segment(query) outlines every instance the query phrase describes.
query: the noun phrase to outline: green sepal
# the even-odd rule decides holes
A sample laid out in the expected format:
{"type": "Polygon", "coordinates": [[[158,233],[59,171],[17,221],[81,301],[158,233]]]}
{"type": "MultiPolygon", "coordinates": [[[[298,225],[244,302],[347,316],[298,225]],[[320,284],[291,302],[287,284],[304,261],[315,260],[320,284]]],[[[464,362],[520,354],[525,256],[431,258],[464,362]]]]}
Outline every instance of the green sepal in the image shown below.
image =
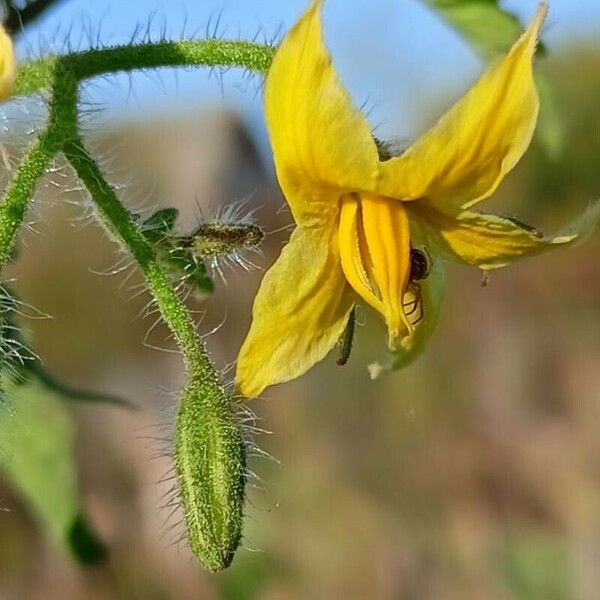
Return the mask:
{"type": "Polygon", "coordinates": [[[176,422],[174,456],[178,478],[181,502],[186,524],[188,542],[191,550],[208,570],[216,572],[228,568],[241,541],[244,511],[246,472],[246,447],[231,403],[223,388],[210,389],[202,379],[194,378],[183,392],[176,422]]]}
{"type": "Polygon", "coordinates": [[[67,533],[67,543],[73,556],[83,565],[92,565],[100,563],[108,557],[108,551],[106,545],[99,539],[91,528],[84,515],[80,514],[75,519],[67,533]]]}
{"type": "Polygon", "coordinates": [[[191,250],[181,246],[177,246],[171,249],[166,259],[159,256],[159,258],[168,269],[178,275],[185,278],[186,283],[195,289],[206,293],[210,293],[214,291],[214,283],[212,279],[208,274],[205,262],[200,258],[192,254],[191,250]]]}
{"type": "Polygon", "coordinates": [[[196,290],[207,293],[214,291],[214,284],[207,271],[206,265],[200,257],[194,255],[189,247],[182,242],[183,238],[177,237],[173,231],[179,210],[175,208],[165,208],[157,211],[144,222],[141,227],[142,234],[153,247],[161,264],[167,269],[171,276],[178,278],[184,278],[186,284],[196,290]]]}
{"type": "Polygon", "coordinates": [[[166,237],[171,235],[177,218],[179,213],[178,209],[174,208],[165,208],[159,210],[151,215],[142,225],[142,231],[147,240],[151,243],[161,242],[166,237]]]}
{"type": "Polygon", "coordinates": [[[356,325],[356,305],[352,307],[352,308],[349,314],[346,327],[338,343],[338,356],[336,363],[340,366],[346,365],[350,357],[352,350],[356,325]]]}

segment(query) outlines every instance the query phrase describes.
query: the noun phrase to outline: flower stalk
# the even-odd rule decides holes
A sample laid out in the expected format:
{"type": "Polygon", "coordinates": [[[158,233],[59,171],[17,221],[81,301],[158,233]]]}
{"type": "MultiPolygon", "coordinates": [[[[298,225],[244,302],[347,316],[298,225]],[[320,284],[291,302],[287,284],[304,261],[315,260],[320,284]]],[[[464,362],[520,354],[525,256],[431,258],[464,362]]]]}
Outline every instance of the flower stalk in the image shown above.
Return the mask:
{"type": "Polygon", "coordinates": [[[149,241],[132,215],[126,210],[82,140],[78,124],[78,90],[80,82],[101,74],[151,68],[184,66],[239,67],[262,72],[267,69],[273,54],[273,48],[246,42],[212,40],[187,42],[160,42],[91,50],[59,57],[51,56],[21,66],[12,96],[26,95],[42,91],[50,91],[50,108],[47,127],[27,152],[0,204],[0,270],[9,258],[18,231],[24,220],[29,202],[50,161],[60,152],[64,154],[95,203],[101,221],[131,255],[143,274],[149,291],[182,354],[187,380],[178,409],[174,435],[173,454],[190,548],[204,566],[215,572],[228,567],[241,540],[245,492],[246,448],[230,397],[222,384],[189,312],[180,298],[149,241]]]}
{"type": "Polygon", "coordinates": [[[220,382],[202,341],[187,310],[173,288],[149,244],[119,200],[95,161],[85,148],[81,139],[73,139],[66,143],[63,150],[78,176],[92,196],[104,223],[132,255],[144,275],[150,292],[165,322],[169,326],[182,353],[188,379],[188,384],[182,395],[178,412],[175,433],[174,456],[191,549],[208,569],[218,571],[229,566],[241,538],[245,479],[245,446],[228,395],[220,382]]]}
{"type": "Polygon", "coordinates": [[[75,79],[79,82],[98,76],[124,71],[131,71],[169,67],[206,67],[217,68],[238,67],[262,73],[267,71],[275,51],[271,46],[242,41],[212,40],[180,40],[135,44],[93,49],[61,56],[47,56],[21,66],[17,78],[13,95],[17,96],[28,95],[52,88],[57,63],[69,69],[75,79]]]}

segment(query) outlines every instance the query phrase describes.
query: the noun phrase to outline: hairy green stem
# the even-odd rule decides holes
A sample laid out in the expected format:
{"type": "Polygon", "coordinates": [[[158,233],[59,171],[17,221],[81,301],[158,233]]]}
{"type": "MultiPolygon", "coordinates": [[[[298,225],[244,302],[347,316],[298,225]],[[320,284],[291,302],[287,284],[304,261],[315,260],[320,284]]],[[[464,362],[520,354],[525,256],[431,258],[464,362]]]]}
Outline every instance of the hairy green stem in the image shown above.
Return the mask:
{"type": "MultiPolygon", "coordinates": [[[[2,202],[0,206],[0,275],[4,266],[10,258],[16,240],[17,234],[24,220],[30,201],[33,197],[39,181],[45,172],[48,165],[60,148],[62,141],[62,133],[56,125],[61,121],[59,116],[62,112],[62,104],[57,101],[57,97],[53,96],[50,106],[48,126],[27,151],[20,164],[15,174],[4,193],[2,202]]],[[[4,345],[6,341],[0,333],[0,380],[3,378],[3,370],[5,366],[4,345]]],[[[4,307],[0,312],[0,332],[4,332],[10,311],[4,307]]],[[[3,381],[0,381],[0,406],[4,401],[3,394],[3,381]]]]}
{"type": "Polygon", "coordinates": [[[18,231],[24,219],[29,202],[33,196],[39,180],[44,173],[47,166],[55,154],[59,146],[54,132],[47,130],[35,142],[25,156],[14,177],[5,193],[3,201],[0,205],[0,265],[5,264],[9,257],[18,231]]]}
{"type": "Polygon", "coordinates": [[[118,46],[99,49],[93,49],[58,57],[50,56],[21,65],[15,88],[14,95],[25,95],[47,89],[52,85],[55,70],[58,63],[70,69],[76,79],[80,81],[101,75],[124,71],[168,67],[195,67],[206,66],[219,68],[238,67],[265,73],[276,50],[271,46],[242,41],[212,40],[185,40],[181,41],[166,41],[118,46]]]}
{"type": "Polygon", "coordinates": [[[178,413],[175,435],[175,458],[190,547],[207,568],[217,571],[229,566],[241,538],[245,479],[245,446],[228,395],[220,383],[209,356],[189,314],[154,255],[152,248],[122,205],[96,163],[85,149],[80,138],[66,141],[64,153],[93,198],[105,223],[129,251],[144,274],[149,289],[161,313],[182,351],[189,382],[183,393],[178,413]]]}
{"type": "Polygon", "coordinates": [[[33,144],[22,160],[16,173],[6,190],[0,208],[0,271],[9,258],[18,231],[24,219],[29,202],[33,195],[40,179],[44,174],[49,163],[60,150],[66,136],[73,135],[76,130],[76,118],[77,84],[69,70],[64,68],[60,63],[54,66],[51,82],[52,97],[50,101],[48,121],[46,129],[33,144]]]}
{"type": "MultiPolygon", "coordinates": [[[[182,350],[183,357],[188,371],[197,370],[198,364],[207,363],[207,357],[201,348],[200,340],[187,311],[176,294],[162,267],[155,258],[153,250],[130,215],[123,206],[96,163],[84,147],[80,139],[68,140],[64,147],[64,153],[97,205],[103,220],[112,233],[123,243],[134,259],[146,278],[150,291],[182,350]]],[[[216,380],[212,369],[207,369],[202,375],[216,380]]]]}
{"type": "Polygon", "coordinates": [[[274,49],[250,43],[209,40],[133,45],[90,51],[59,57],[49,57],[24,65],[20,70],[15,95],[23,95],[42,90],[51,91],[48,127],[25,157],[0,206],[0,268],[8,259],[18,228],[22,224],[28,202],[48,163],[58,151],[62,151],[89,192],[106,227],[130,253],[144,275],[149,290],[182,353],[187,377],[177,416],[174,452],[180,495],[191,549],[207,568],[217,571],[229,566],[241,539],[246,469],[246,448],[229,396],[221,384],[204,344],[187,309],[177,294],[154,251],[135,219],[125,209],[96,162],[86,149],[79,134],[77,108],[79,83],[88,78],[112,72],[167,66],[200,66],[225,67],[232,66],[265,71],[270,63],[274,49]]]}

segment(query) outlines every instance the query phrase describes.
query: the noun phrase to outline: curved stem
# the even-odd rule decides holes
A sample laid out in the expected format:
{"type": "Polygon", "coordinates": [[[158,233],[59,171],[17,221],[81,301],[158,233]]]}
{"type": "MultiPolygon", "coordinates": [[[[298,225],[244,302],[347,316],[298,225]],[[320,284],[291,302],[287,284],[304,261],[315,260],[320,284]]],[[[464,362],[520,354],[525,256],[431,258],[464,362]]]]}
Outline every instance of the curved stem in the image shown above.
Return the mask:
{"type": "MultiPolygon", "coordinates": [[[[93,158],[86,150],[80,137],[66,141],[63,151],[94,200],[107,227],[125,246],[135,260],[145,277],[151,292],[163,316],[171,329],[178,344],[181,347],[187,370],[197,372],[200,364],[209,362],[207,354],[203,351],[200,338],[186,309],[174,290],[169,280],[154,255],[154,251],[116,195],[93,158]]],[[[219,383],[212,369],[203,369],[203,374],[206,379],[219,383]]]]}
{"type": "Polygon", "coordinates": [[[99,167],[87,151],[80,138],[74,137],[65,141],[63,151],[94,200],[107,227],[129,251],[144,274],[150,292],[182,351],[189,382],[182,395],[176,422],[174,456],[190,546],[193,551],[207,568],[216,572],[229,566],[241,538],[245,481],[245,445],[226,391],[220,383],[207,351],[185,306],[177,295],[151,247],[104,177],[99,167]]]}
{"type": "Polygon", "coordinates": [[[62,150],[95,202],[103,223],[130,253],[143,273],[152,296],[182,353],[188,381],[180,402],[175,430],[174,456],[190,548],[207,568],[217,571],[228,566],[241,539],[245,491],[246,448],[228,394],[220,382],[209,355],[188,311],[176,292],[153,248],[141,231],[134,217],[127,212],[96,162],[86,149],[79,134],[77,109],[78,85],[82,80],[99,74],[139,68],[186,65],[235,66],[264,70],[270,61],[270,49],[253,44],[212,40],[205,42],[167,42],[89,51],[62,57],[50,57],[21,68],[16,94],[22,94],[44,89],[52,90],[48,127],[32,148],[21,165],[0,206],[0,266],[9,257],[17,230],[23,220],[28,202],[46,166],[57,151],[62,150]]]}
{"type": "Polygon", "coordinates": [[[58,141],[52,130],[46,130],[33,144],[22,161],[13,179],[10,183],[4,195],[4,199],[0,205],[0,270],[10,256],[18,230],[23,222],[29,202],[33,196],[39,180],[44,173],[47,166],[59,148],[58,141]]]}
{"type": "Polygon", "coordinates": [[[58,57],[50,56],[21,65],[13,95],[25,95],[50,88],[56,67],[60,63],[71,70],[76,80],[81,81],[97,76],[122,71],[168,67],[208,66],[217,68],[238,67],[263,72],[268,69],[275,51],[271,46],[242,41],[212,40],[185,40],[181,41],[166,41],[118,46],[100,49],[93,49],[58,57]]]}
{"type": "MultiPolygon", "coordinates": [[[[36,139],[21,161],[16,173],[5,191],[0,207],[0,276],[5,265],[10,258],[18,232],[24,220],[29,203],[34,196],[35,190],[48,165],[60,148],[62,141],[61,131],[55,127],[62,106],[53,95],[47,129],[36,139]]],[[[5,341],[0,333],[0,380],[2,379],[2,371],[5,366],[5,358],[4,353],[1,349],[5,341]]],[[[0,332],[3,332],[10,311],[3,308],[0,312],[0,332]]],[[[0,407],[3,401],[3,382],[0,381],[0,407]]]]}

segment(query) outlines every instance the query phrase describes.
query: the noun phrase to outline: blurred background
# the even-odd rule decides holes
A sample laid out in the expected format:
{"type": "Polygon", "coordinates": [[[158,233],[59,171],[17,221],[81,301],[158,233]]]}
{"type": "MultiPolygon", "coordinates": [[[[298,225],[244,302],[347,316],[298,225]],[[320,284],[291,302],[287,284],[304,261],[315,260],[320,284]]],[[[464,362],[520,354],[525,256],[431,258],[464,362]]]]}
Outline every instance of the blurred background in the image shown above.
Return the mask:
{"type": "MultiPolygon", "coordinates": [[[[450,265],[448,297],[440,325],[425,355],[409,369],[371,382],[365,366],[382,356],[385,338],[378,316],[363,309],[352,360],[342,369],[331,356],[299,380],[268,390],[264,398],[249,403],[267,433],[256,440],[275,460],[253,458],[250,466],[263,482],[250,492],[244,542],[230,570],[217,576],[206,573],[192,559],[163,499],[171,466],[163,440],[171,427],[175,392],[184,381],[180,362],[160,324],[149,332],[155,318],[140,318],[149,300],[134,269],[108,274],[123,263],[117,247],[91,217],[88,202],[60,160],[40,189],[9,276],[22,299],[51,318],[22,318],[21,323],[48,370],[71,384],[123,395],[141,408],[136,411],[87,403],[71,404],[80,492],[88,521],[108,548],[108,558],[97,566],[81,567],[53,538],[9,481],[0,477],[0,599],[311,599],[316,598],[447,599],[595,599],[600,593],[600,230],[583,245],[539,257],[496,273],[484,289],[477,270],[450,265]]],[[[234,360],[248,326],[252,300],[264,271],[273,262],[289,234],[290,218],[274,178],[261,108],[260,79],[233,71],[222,76],[199,70],[113,76],[85,85],[85,108],[104,108],[86,115],[87,137],[130,208],[149,211],[169,205],[180,209],[179,231],[189,233],[204,215],[244,198],[269,234],[252,272],[226,270],[213,296],[189,299],[208,340],[216,364],[223,369],[234,360]]],[[[344,1],[329,0],[325,13],[327,39],[336,63],[357,104],[364,106],[379,137],[410,139],[430,124],[469,84],[484,65],[474,52],[439,16],[415,0],[344,1]]],[[[561,142],[550,151],[538,140],[487,207],[552,231],[581,213],[600,193],[600,4],[595,0],[554,0],[544,36],[548,52],[538,63],[554,84],[562,122],[561,142]]],[[[216,35],[274,40],[293,23],[305,6],[303,1],[154,2],[143,0],[63,0],[26,26],[17,43],[21,58],[128,40],[140,24],[138,37],[216,35]]],[[[19,156],[44,114],[43,98],[2,106],[3,142],[11,156],[19,156]]],[[[534,13],[535,1],[515,0],[500,3],[526,21],[534,13]]]]}

